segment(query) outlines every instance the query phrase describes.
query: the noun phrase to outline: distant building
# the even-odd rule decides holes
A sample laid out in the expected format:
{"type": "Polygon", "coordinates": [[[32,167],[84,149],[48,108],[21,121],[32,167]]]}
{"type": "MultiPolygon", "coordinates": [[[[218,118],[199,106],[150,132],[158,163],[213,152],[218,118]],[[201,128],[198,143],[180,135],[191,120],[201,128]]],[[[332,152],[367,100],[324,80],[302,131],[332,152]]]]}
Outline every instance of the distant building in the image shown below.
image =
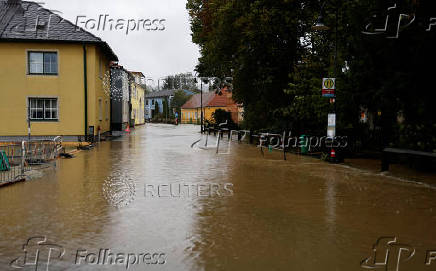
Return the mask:
{"type": "Polygon", "coordinates": [[[110,132],[110,91],[105,83],[105,75],[109,73],[111,61],[118,61],[117,57],[107,43],[94,35],[82,29],[78,29],[74,24],[34,2],[15,0],[1,0],[0,5],[0,48],[3,64],[0,74],[1,89],[0,112],[0,140],[7,141],[14,141],[26,139],[28,132],[28,120],[30,121],[31,133],[33,139],[48,139],[59,135],[64,136],[64,141],[76,141],[85,136],[92,138],[100,133],[104,134],[110,132]]]}
{"type": "Polygon", "coordinates": [[[130,90],[129,79],[129,72],[122,67],[123,66],[115,65],[111,67],[111,119],[111,131],[124,131],[129,124],[130,118],[130,99],[129,94],[130,90]]]}
{"type": "Polygon", "coordinates": [[[167,101],[168,108],[169,107],[171,103],[171,99],[173,98],[176,91],[177,90],[162,90],[160,91],[148,93],[145,97],[145,116],[146,120],[150,120],[154,117],[159,114],[163,114],[164,112],[164,101],[167,101]]]}
{"type": "MultiPolygon", "coordinates": [[[[148,93],[145,97],[145,118],[146,120],[150,120],[154,117],[159,114],[163,114],[164,112],[164,102],[166,99],[169,109],[171,105],[171,101],[175,94],[175,92],[180,91],[178,90],[162,90],[160,91],[148,93]]],[[[190,96],[194,94],[194,92],[189,90],[181,90],[184,91],[186,95],[190,96]]]]}
{"type": "Polygon", "coordinates": [[[145,96],[145,88],[143,84],[145,77],[143,73],[139,72],[130,72],[131,76],[130,85],[130,97],[131,107],[130,124],[133,128],[133,126],[145,124],[144,104],[145,96]]]}
{"type": "Polygon", "coordinates": [[[193,96],[182,106],[181,113],[181,123],[188,124],[200,124],[201,118],[201,104],[203,104],[203,111],[204,121],[208,120],[212,123],[213,119],[212,115],[216,110],[221,109],[227,111],[231,113],[232,119],[238,125],[243,119],[243,109],[241,105],[236,104],[232,98],[232,92],[227,88],[223,88],[219,94],[212,92],[203,93],[202,99],[203,103],[201,103],[201,94],[197,94],[193,96]]]}

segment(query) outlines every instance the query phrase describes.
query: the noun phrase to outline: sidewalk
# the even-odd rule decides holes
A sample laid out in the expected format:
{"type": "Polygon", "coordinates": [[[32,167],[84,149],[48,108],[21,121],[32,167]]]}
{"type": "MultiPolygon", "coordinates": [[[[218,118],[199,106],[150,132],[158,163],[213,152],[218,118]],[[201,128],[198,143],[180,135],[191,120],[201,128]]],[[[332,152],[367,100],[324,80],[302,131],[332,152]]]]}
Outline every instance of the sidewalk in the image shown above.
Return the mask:
{"type": "MultiPolygon", "coordinates": [[[[383,173],[387,175],[415,182],[420,182],[428,184],[436,187],[436,173],[420,171],[409,167],[408,165],[398,164],[390,164],[390,170],[383,173]]],[[[375,173],[381,173],[381,161],[377,159],[372,159],[354,158],[352,159],[345,159],[344,164],[345,165],[356,168],[369,171],[375,173]]]]}

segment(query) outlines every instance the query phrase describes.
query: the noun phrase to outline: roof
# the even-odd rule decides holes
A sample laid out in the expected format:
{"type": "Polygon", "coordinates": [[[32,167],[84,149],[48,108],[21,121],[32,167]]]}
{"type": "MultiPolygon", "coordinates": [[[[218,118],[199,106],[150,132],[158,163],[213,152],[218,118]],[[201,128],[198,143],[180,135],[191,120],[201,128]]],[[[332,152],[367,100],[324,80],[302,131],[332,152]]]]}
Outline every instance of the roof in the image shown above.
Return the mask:
{"type": "Polygon", "coordinates": [[[108,44],[98,37],[88,32],[56,14],[57,11],[52,11],[44,8],[39,4],[31,1],[7,0],[0,0],[0,41],[24,41],[59,42],[82,43],[88,43],[97,44],[102,47],[106,54],[113,60],[118,61],[118,58],[108,44]]]}
{"type": "Polygon", "coordinates": [[[148,93],[145,97],[146,98],[158,98],[167,97],[171,96],[175,94],[176,90],[163,90],[161,91],[148,93]]]}
{"type": "MultiPolygon", "coordinates": [[[[206,92],[208,93],[203,93],[203,107],[227,107],[231,105],[236,105],[232,98],[230,98],[232,97],[227,95],[227,92],[222,94],[223,95],[219,95],[214,92],[206,92]]],[[[201,106],[201,93],[193,96],[182,106],[182,109],[189,109],[200,108],[201,106]]]]}
{"type": "MultiPolygon", "coordinates": [[[[187,109],[200,108],[201,106],[201,92],[200,94],[196,94],[191,97],[182,107],[182,109],[187,109]]],[[[208,93],[203,93],[202,96],[203,107],[206,107],[214,98],[216,94],[213,92],[206,92],[208,93]]]]}
{"type": "Polygon", "coordinates": [[[131,73],[140,77],[143,77],[144,79],[145,75],[141,72],[139,72],[131,71],[131,73]]]}

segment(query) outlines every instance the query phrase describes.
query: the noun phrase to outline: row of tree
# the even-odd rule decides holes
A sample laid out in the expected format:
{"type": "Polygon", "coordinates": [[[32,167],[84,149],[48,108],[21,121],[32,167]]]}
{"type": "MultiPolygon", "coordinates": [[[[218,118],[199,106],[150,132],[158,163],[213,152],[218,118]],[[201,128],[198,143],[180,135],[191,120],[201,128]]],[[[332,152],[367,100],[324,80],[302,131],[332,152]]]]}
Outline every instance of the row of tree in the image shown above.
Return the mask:
{"type": "Polygon", "coordinates": [[[428,150],[436,150],[435,96],[433,77],[435,59],[436,26],[432,28],[433,19],[436,15],[435,2],[430,0],[379,1],[375,0],[273,0],[188,0],[187,7],[191,19],[192,41],[200,46],[201,55],[197,69],[201,76],[233,77],[234,96],[237,101],[244,104],[246,129],[284,129],[313,134],[326,134],[327,114],[334,110],[334,104],[321,96],[321,81],[323,77],[337,77],[337,94],[336,105],[338,133],[352,136],[365,147],[379,148],[389,145],[428,150]],[[314,31],[313,26],[321,17],[329,31],[314,31]],[[369,121],[362,123],[363,112],[369,121]]]}

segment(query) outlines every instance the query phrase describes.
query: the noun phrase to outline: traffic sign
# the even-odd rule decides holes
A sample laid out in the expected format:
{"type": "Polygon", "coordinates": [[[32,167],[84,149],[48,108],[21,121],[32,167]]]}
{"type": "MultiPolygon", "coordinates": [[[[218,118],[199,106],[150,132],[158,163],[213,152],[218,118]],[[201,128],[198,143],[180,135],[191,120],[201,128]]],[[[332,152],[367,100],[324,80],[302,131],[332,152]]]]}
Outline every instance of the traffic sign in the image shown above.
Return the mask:
{"type": "Polygon", "coordinates": [[[336,83],[336,78],[323,78],[322,87],[322,96],[324,97],[333,98],[335,97],[336,83]]]}

